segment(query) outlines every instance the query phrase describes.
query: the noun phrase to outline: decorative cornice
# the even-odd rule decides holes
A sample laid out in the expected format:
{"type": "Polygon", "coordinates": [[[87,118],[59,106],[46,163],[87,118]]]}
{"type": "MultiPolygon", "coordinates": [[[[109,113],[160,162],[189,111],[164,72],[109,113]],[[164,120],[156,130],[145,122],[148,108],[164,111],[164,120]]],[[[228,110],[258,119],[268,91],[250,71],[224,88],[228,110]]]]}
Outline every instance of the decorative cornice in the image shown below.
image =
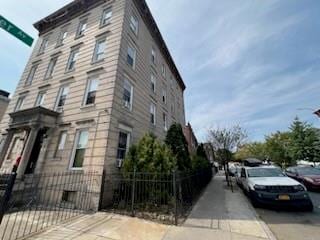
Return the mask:
{"type": "MultiPolygon", "coordinates": [[[[65,6],[47,17],[35,23],[34,26],[39,32],[40,36],[41,35],[48,32],[57,27],[67,23],[71,20],[82,15],[88,11],[102,4],[112,2],[109,0],[74,0],[74,1],[65,6]]],[[[185,90],[186,87],[170,53],[163,38],[157,25],[152,15],[150,10],[147,5],[145,0],[133,0],[140,14],[144,20],[150,32],[157,44],[161,52],[166,59],[167,63],[170,67],[182,90],[185,90]]]]}

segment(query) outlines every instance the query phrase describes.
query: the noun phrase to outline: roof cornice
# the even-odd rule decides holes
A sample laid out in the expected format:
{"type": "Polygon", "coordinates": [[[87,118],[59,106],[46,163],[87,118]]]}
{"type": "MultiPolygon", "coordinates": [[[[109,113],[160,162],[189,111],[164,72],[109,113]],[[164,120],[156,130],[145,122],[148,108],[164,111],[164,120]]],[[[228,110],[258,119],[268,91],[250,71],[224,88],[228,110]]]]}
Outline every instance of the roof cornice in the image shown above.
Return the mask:
{"type": "MultiPolygon", "coordinates": [[[[91,9],[104,3],[112,1],[113,0],[75,0],[72,2],[41,20],[35,23],[34,26],[39,32],[39,35],[46,33],[57,27],[62,25],[68,22],[74,18],[83,14],[91,9]]],[[[145,22],[152,36],[156,42],[161,52],[165,58],[167,62],[179,84],[182,90],[184,91],[186,87],[182,78],[177,68],[171,55],[163,38],[157,25],[145,0],[133,0],[137,8],[145,22]]]]}

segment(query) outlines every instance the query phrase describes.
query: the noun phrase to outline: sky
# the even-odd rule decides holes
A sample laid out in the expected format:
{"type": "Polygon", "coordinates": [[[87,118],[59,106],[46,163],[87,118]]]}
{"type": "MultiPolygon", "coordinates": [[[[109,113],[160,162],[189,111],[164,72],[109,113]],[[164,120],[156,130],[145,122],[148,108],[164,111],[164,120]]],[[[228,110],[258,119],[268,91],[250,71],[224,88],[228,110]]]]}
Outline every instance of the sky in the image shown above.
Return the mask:
{"type": "MultiPolygon", "coordinates": [[[[320,119],[314,116],[311,109],[320,109],[320,24],[319,17],[320,1],[316,0],[223,0],[202,0],[200,5],[198,1],[184,0],[167,0],[166,2],[157,0],[146,0],[187,87],[185,95],[186,120],[190,122],[199,141],[206,141],[208,128],[229,127],[239,123],[247,132],[251,141],[263,140],[264,136],[276,131],[286,130],[296,115],[311,123],[316,127],[320,127],[320,119]]],[[[10,92],[14,91],[32,50],[5,32],[0,28],[0,88],[10,92]]],[[[71,1],[61,0],[48,1],[33,0],[23,1],[19,0],[1,1],[0,13],[36,39],[37,33],[32,24],[71,1]]]]}

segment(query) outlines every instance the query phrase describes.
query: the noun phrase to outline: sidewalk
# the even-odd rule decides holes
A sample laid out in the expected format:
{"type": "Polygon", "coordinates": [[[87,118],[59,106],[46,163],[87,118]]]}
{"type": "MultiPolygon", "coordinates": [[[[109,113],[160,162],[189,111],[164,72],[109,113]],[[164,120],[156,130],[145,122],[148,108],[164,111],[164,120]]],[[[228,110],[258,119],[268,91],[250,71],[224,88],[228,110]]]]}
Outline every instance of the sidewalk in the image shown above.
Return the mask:
{"type": "Polygon", "coordinates": [[[87,215],[79,217],[70,222],[54,227],[42,233],[33,236],[28,239],[65,240],[69,239],[82,240],[100,240],[104,239],[115,240],[196,240],[204,240],[208,239],[213,240],[258,240],[275,239],[270,231],[265,224],[257,219],[255,211],[242,193],[237,188],[233,194],[227,187],[223,176],[218,174],[208,186],[206,190],[195,206],[189,217],[182,226],[170,226],[147,221],[135,218],[100,212],[92,215],[87,215]]]}
{"type": "Polygon", "coordinates": [[[273,235],[265,223],[259,220],[256,216],[256,212],[243,194],[240,189],[236,187],[233,193],[226,187],[225,176],[220,173],[215,176],[198,202],[195,206],[189,217],[182,227],[169,229],[164,239],[167,240],[177,239],[175,240],[208,239],[223,239],[252,240],[275,239],[273,235]]]}

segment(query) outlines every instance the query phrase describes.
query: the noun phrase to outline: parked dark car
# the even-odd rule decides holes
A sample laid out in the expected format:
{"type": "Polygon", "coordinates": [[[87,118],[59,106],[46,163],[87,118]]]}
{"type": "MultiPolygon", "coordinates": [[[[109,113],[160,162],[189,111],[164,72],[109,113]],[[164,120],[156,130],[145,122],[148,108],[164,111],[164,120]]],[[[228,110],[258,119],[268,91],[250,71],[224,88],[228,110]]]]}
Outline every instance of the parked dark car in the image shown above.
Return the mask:
{"type": "Polygon", "coordinates": [[[244,166],[252,167],[256,167],[261,165],[262,163],[262,161],[258,159],[252,158],[248,158],[244,160],[243,163],[244,166]]]}
{"type": "Polygon", "coordinates": [[[306,186],[308,190],[320,190],[320,169],[319,169],[312,167],[302,167],[296,166],[298,167],[291,167],[287,168],[285,172],[286,172],[287,176],[288,176],[302,183],[306,186]]]}

